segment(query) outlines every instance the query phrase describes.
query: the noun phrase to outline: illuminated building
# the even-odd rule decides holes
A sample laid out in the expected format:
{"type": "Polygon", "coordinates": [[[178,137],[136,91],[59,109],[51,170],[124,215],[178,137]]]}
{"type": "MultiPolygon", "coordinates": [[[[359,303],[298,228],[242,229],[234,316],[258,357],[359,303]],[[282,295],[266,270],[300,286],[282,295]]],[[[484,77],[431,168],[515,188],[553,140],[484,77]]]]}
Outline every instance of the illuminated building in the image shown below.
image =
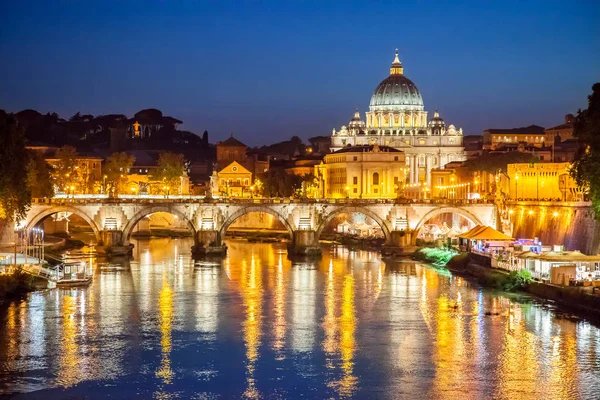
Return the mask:
{"type": "Polygon", "coordinates": [[[251,175],[250,184],[252,184],[253,178],[256,179],[257,175],[268,171],[269,167],[269,161],[259,159],[258,154],[247,155],[247,146],[232,136],[231,137],[221,142],[216,145],[217,153],[217,166],[219,171],[229,166],[235,161],[252,174],[251,175]]]}
{"type": "Polygon", "coordinates": [[[546,138],[546,142],[550,144],[555,142],[557,138],[559,142],[565,141],[573,138],[574,125],[575,121],[575,117],[571,114],[567,114],[565,117],[565,121],[563,124],[549,128],[545,129],[546,138]]]}
{"type": "Polygon", "coordinates": [[[239,163],[237,161],[233,161],[229,165],[222,169],[217,173],[218,185],[218,189],[221,196],[234,197],[250,197],[252,194],[252,173],[239,163]]]}
{"type": "Polygon", "coordinates": [[[397,198],[405,183],[408,170],[406,169],[405,154],[401,151],[393,147],[374,145],[370,145],[346,147],[324,157],[324,162],[319,165],[315,166],[315,175],[319,181],[320,191],[320,197],[329,198],[397,198]]]}
{"type": "Polygon", "coordinates": [[[575,181],[570,175],[571,163],[565,162],[563,163],[536,163],[530,164],[526,163],[508,164],[507,169],[507,174],[510,180],[509,187],[509,198],[514,199],[528,199],[532,200],[545,199],[559,199],[565,201],[572,201],[583,200],[584,190],[577,185],[575,181]]]}
{"type": "Polygon", "coordinates": [[[488,129],[483,132],[483,148],[486,149],[494,150],[502,144],[516,144],[523,143],[533,145],[537,147],[543,147],[546,142],[546,134],[543,127],[535,125],[529,125],[531,126],[508,129],[488,129]]]}
{"type": "Polygon", "coordinates": [[[366,122],[360,119],[360,114],[357,110],[347,127],[343,125],[339,131],[333,130],[331,141],[332,152],[350,146],[386,146],[403,151],[405,155],[405,164],[409,169],[408,183],[416,186],[424,182],[428,187],[430,183],[430,172],[432,168],[438,168],[449,162],[465,160],[462,129],[456,129],[453,124],[448,126],[436,111],[432,120],[428,120],[428,114],[425,110],[422,96],[415,84],[404,75],[403,67],[397,53],[390,69],[390,75],[377,86],[371,98],[369,110],[366,114],[366,122]]]}

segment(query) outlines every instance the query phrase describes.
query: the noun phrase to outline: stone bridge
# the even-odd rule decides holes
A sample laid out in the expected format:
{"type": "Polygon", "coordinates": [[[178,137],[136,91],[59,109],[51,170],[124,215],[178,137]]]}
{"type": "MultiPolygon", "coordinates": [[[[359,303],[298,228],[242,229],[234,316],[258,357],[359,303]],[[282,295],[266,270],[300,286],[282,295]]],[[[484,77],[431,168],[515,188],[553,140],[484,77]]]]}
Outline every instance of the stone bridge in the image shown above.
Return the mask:
{"type": "Polygon", "coordinates": [[[19,228],[32,228],[52,214],[63,212],[75,214],[87,221],[94,231],[98,243],[104,246],[108,254],[120,254],[130,250],[129,238],[134,228],[144,217],[157,212],[171,213],[186,223],[195,238],[194,250],[199,253],[224,252],[223,239],[228,228],[237,218],[252,212],[263,212],[273,215],[288,229],[291,240],[290,251],[304,254],[319,251],[318,241],[321,233],[330,220],[341,213],[359,212],[373,219],[382,229],[388,246],[400,247],[414,244],[419,231],[427,221],[443,213],[451,213],[462,216],[473,223],[498,227],[497,206],[489,203],[471,203],[463,201],[445,202],[427,201],[417,203],[392,200],[367,200],[349,199],[321,200],[309,199],[305,200],[269,199],[224,200],[150,199],[53,199],[35,199],[25,219],[19,223],[19,228]]]}

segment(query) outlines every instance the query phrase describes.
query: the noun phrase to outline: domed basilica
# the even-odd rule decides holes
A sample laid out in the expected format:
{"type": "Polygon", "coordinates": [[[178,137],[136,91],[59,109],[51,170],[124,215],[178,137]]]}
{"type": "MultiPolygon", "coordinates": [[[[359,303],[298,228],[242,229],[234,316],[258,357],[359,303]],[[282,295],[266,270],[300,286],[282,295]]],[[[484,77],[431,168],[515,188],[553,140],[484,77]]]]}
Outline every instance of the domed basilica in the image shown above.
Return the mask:
{"type": "Polygon", "coordinates": [[[432,168],[439,168],[452,161],[465,161],[462,129],[457,129],[452,125],[447,126],[437,111],[429,122],[428,114],[425,110],[423,99],[416,85],[404,75],[403,67],[397,52],[390,69],[390,75],[379,84],[372,95],[365,123],[357,110],[347,126],[342,126],[340,130],[333,130],[331,141],[331,151],[337,151],[345,147],[370,145],[389,146],[404,152],[406,157],[406,165],[409,169],[408,184],[425,183],[431,187],[431,177],[430,172],[432,168]]]}

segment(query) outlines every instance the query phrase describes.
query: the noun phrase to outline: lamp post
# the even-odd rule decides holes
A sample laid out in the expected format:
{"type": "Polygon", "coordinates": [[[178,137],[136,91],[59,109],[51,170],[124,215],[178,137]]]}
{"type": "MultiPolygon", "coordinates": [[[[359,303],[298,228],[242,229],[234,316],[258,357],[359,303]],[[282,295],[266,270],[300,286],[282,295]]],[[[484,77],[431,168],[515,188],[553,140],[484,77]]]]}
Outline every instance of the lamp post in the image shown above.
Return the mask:
{"type": "Polygon", "coordinates": [[[103,180],[102,193],[104,194],[106,191],[106,183],[107,175],[103,175],[103,180]]]}

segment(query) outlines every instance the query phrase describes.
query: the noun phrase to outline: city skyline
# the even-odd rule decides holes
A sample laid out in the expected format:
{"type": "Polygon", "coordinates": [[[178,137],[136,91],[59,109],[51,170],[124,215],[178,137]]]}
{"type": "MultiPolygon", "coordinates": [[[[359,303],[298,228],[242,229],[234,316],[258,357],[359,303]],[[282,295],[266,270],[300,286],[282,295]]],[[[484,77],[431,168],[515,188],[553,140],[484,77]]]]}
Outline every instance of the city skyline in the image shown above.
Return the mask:
{"type": "Polygon", "coordinates": [[[535,124],[548,127],[562,123],[564,115],[586,107],[585,99],[597,77],[600,55],[589,50],[598,47],[600,34],[592,19],[600,7],[592,2],[581,2],[577,8],[557,3],[536,2],[516,7],[512,4],[485,6],[465,2],[454,5],[387,5],[373,10],[358,2],[343,8],[334,2],[317,8],[311,3],[279,5],[258,9],[245,5],[185,4],[178,7],[155,3],[119,3],[119,17],[115,17],[114,4],[90,3],[80,4],[12,4],[7,9],[8,24],[0,44],[3,54],[12,54],[13,61],[0,67],[1,74],[8,78],[0,97],[0,107],[12,113],[29,108],[44,112],[56,112],[65,119],[79,111],[94,114],[124,113],[129,116],[141,109],[155,108],[184,121],[182,128],[200,134],[207,129],[215,141],[226,139],[232,133],[250,146],[276,142],[296,135],[305,140],[310,136],[329,135],[332,129],[348,123],[357,108],[363,117],[374,89],[385,76],[396,47],[408,77],[418,86],[431,113],[435,110],[458,127],[463,127],[466,135],[480,134],[486,128],[509,128],[535,124]],[[388,22],[389,15],[399,15],[398,22],[388,22]]]}

